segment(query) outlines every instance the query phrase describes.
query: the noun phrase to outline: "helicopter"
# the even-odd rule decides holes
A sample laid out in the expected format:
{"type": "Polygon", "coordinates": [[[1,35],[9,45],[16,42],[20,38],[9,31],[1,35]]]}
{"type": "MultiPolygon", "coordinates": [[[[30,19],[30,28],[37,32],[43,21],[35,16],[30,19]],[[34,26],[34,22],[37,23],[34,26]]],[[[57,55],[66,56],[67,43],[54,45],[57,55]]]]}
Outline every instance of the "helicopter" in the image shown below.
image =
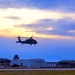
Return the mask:
{"type": "Polygon", "coordinates": [[[28,44],[32,45],[32,44],[36,45],[38,42],[32,38],[34,37],[32,36],[29,38],[23,41],[22,41],[20,36],[16,37],[18,38],[18,42],[17,40],[16,43],[22,43],[22,46],[24,44],[28,44]]]}

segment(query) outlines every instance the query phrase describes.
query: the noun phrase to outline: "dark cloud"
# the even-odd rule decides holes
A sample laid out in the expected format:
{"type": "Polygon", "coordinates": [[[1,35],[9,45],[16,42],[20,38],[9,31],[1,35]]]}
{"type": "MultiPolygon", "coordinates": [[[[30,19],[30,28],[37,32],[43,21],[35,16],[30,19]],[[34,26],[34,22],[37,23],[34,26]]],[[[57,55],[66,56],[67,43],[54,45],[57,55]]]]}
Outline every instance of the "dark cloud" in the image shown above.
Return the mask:
{"type": "Polygon", "coordinates": [[[71,36],[75,36],[75,33],[69,33],[69,30],[75,30],[75,22],[74,21],[70,21],[67,19],[62,19],[58,21],[53,24],[54,30],[52,31],[48,31],[49,34],[54,34],[61,35],[66,36],[64,35],[71,36]]]}
{"type": "Polygon", "coordinates": [[[21,20],[21,18],[16,16],[6,16],[8,17],[3,17],[5,18],[15,20],[21,20]]]}
{"type": "Polygon", "coordinates": [[[53,25],[54,21],[50,19],[43,19],[45,20],[40,20],[36,23],[30,24],[25,24],[15,25],[15,27],[21,27],[34,28],[46,28],[52,26],[52,23],[53,25]]]}
{"type": "Polygon", "coordinates": [[[75,36],[75,33],[69,33],[69,30],[75,30],[75,22],[71,21],[70,21],[67,19],[63,19],[56,21],[55,21],[48,19],[43,19],[45,20],[41,20],[34,24],[29,24],[25,25],[27,24],[15,25],[15,27],[18,27],[22,28],[20,27],[24,28],[28,28],[33,30],[31,31],[36,31],[37,33],[41,33],[48,34],[57,35],[70,36],[75,36]],[[53,28],[53,30],[49,30],[46,28],[48,28],[51,27],[53,28]]]}
{"type": "Polygon", "coordinates": [[[57,30],[58,29],[63,30],[65,31],[70,30],[75,30],[75,22],[70,20],[69,22],[69,19],[62,19],[58,21],[57,21],[55,26],[57,30]]]}

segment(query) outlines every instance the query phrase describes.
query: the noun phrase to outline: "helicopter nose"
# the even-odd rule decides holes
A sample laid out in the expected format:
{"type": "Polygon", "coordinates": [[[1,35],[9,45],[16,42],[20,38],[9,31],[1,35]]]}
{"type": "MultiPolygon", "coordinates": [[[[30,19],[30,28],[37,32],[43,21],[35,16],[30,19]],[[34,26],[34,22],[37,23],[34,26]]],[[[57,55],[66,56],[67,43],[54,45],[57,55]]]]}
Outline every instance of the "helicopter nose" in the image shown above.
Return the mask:
{"type": "Polygon", "coordinates": [[[36,45],[38,43],[36,40],[36,45]]]}
{"type": "Polygon", "coordinates": [[[36,46],[37,42],[37,40],[35,43],[36,46]]]}

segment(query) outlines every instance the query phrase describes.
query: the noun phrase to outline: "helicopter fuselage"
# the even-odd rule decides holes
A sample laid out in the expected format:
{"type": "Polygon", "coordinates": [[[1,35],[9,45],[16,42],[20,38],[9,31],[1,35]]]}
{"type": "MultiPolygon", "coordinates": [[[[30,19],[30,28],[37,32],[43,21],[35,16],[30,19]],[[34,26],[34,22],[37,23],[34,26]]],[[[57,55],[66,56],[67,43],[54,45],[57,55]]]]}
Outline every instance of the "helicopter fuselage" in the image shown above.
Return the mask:
{"type": "Polygon", "coordinates": [[[18,37],[18,40],[20,40],[15,42],[18,43],[22,43],[22,45],[25,44],[31,44],[29,45],[35,44],[36,46],[37,42],[37,41],[31,38],[24,40],[26,41],[21,41],[20,37],[18,37]]]}

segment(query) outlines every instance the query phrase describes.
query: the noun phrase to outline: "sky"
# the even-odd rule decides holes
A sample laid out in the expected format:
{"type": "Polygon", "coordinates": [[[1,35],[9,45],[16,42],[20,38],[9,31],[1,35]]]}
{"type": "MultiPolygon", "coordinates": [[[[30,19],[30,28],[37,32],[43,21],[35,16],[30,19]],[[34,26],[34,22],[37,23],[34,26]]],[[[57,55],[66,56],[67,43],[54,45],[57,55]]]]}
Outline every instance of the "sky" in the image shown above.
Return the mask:
{"type": "Polygon", "coordinates": [[[34,59],[38,58],[45,59],[47,61],[52,61],[69,60],[74,60],[75,58],[75,0],[0,0],[0,58],[6,58],[13,59],[13,57],[15,54],[19,55],[20,59],[34,59]],[[37,40],[38,42],[38,44],[36,45],[31,45],[31,46],[26,44],[22,46],[22,44],[18,44],[16,43],[17,39],[16,37],[20,36],[22,37],[26,37],[26,38],[21,38],[21,40],[24,40],[28,37],[31,37],[33,34],[33,38],[37,40]]]}

